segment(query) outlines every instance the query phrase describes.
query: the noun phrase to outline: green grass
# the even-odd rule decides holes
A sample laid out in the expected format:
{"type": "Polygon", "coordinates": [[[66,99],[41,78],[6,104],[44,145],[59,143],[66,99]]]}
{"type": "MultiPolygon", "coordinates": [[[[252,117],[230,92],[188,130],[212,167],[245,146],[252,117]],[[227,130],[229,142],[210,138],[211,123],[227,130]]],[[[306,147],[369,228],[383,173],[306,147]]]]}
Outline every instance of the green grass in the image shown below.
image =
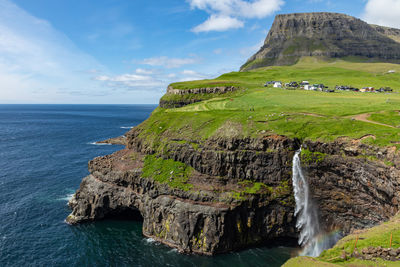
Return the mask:
{"type": "Polygon", "coordinates": [[[193,169],[185,164],[180,162],[175,161],[170,159],[164,160],[166,159],[159,158],[154,155],[148,155],[145,157],[143,170],[142,177],[147,178],[151,178],[158,182],[167,184],[171,187],[180,189],[186,191],[190,190],[193,186],[187,183],[193,169]]]}
{"type": "MultiPolygon", "coordinates": [[[[258,137],[274,134],[285,135],[292,138],[331,141],[343,136],[358,138],[370,134],[376,137],[364,141],[373,144],[382,146],[391,145],[400,138],[400,129],[354,120],[352,116],[365,113],[373,114],[370,119],[379,122],[395,126],[400,125],[400,116],[396,112],[400,105],[400,65],[384,63],[374,63],[352,62],[341,60],[322,61],[317,58],[304,58],[295,65],[291,66],[278,66],[262,68],[247,72],[233,72],[225,74],[213,80],[185,82],[172,84],[177,88],[191,88],[225,84],[240,84],[241,89],[233,93],[201,95],[203,101],[180,108],[168,109],[157,108],[149,119],[139,126],[142,130],[140,136],[145,142],[156,150],[165,145],[172,139],[201,142],[211,137],[258,137]],[[391,86],[396,92],[390,94],[376,93],[335,92],[331,93],[297,90],[286,90],[262,86],[267,80],[280,80],[284,82],[307,80],[313,83],[323,83],[331,88],[337,85],[351,85],[357,87],[371,86],[378,87],[391,86]],[[387,74],[388,70],[397,70],[396,74],[387,74]]],[[[163,99],[173,99],[174,96],[165,95],[163,99]]]]}
{"type": "Polygon", "coordinates": [[[306,149],[303,148],[301,151],[301,161],[306,164],[314,163],[318,163],[317,164],[321,162],[325,159],[326,155],[326,154],[319,152],[311,152],[310,150],[306,149]]]}
{"type": "Polygon", "coordinates": [[[395,110],[397,111],[386,111],[381,113],[371,114],[370,119],[369,117],[370,120],[386,124],[391,125],[395,127],[400,127],[400,115],[399,111],[395,110]]]}

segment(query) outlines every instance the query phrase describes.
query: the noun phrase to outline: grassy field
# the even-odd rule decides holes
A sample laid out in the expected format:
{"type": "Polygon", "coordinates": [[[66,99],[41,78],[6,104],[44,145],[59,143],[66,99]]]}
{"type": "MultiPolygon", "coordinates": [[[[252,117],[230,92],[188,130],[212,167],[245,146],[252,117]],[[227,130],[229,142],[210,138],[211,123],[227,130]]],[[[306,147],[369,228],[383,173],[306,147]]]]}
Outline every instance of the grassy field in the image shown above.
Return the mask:
{"type": "Polygon", "coordinates": [[[180,108],[170,109],[157,108],[150,118],[140,126],[143,130],[142,135],[146,135],[146,140],[154,145],[158,145],[170,139],[175,139],[200,142],[212,136],[239,137],[249,136],[254,137],[270,134],[279,134],[302,139],[319,139],[329,141],[342,136],[347,136],[351,138],[359,138],[366,135],[373,135],[377,138],[363,140],[377,145],[393,145],[400,140],[400,115],[398,111],[400,107],[400,65],[384,63],[362,63],[339,60],[333,61],[321,61],[315,58],[307,58],[301,60],[298,64],[291,66],[276,66],[259,69],[248,72],[234,72],[225,74],[213,80],[194,81],[172,84],[177,88],[188,88],[214,86],[224,84],[234,85],[241,89],[233,93],[208,96],[206,100],[180,108]],[[287,90],[262,86],[268,80],[280,80],[284,82],[307,80],[313,83],[323,83],[332,88],[336,85],[349,85],[357,87],[371,86],[376,87],[384,87],[389,86],[395,89],[393,93],[378,93],[338,92],[332,93],[298,90],[287,90]],[[358,114],[366,114],[367,122],[356,119],[358,114]],[[388,70],[395,70],[396,73],[388,74],[388,70]],[[372,122],[382,122],[381,126],[372,122]]]}

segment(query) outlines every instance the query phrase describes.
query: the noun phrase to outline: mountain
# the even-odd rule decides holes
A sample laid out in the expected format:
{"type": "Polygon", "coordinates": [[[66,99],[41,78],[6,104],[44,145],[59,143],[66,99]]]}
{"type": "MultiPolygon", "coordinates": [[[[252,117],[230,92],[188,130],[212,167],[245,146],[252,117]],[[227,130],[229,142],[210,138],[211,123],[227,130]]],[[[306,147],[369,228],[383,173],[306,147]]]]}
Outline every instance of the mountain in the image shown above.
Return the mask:
{"type": "Polygon", "coordinates": [[[376,25],[371,25],[357,18],[343,14],[335,13],[319,12],[321,13],[298,13],[281,15],[277,15],[265,41],[263,45],[258,52],[254,55],[241,67],[241,71],[251,70],[256,68],[274,65],[291,65],[296,63],[299,58],[306,56],[318,56],[332,58],[357,57],[369,59],[373,61],[400,63],[400,30],[376,25]]]}

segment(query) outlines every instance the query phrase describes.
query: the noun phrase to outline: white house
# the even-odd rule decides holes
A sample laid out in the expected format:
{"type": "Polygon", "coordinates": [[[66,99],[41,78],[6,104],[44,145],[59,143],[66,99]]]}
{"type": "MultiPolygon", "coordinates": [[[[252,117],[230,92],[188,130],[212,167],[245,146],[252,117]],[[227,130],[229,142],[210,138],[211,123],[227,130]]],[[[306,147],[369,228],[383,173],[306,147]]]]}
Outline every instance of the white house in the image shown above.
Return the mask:
{"type": "Polygon", "coordinates": [[[275,82],[273,86],[275,88],[282,88],[282,83],[280,82],[275,82]]]}
{"type": "Polygon", "coordinates": [[[395,73],[397,71],[393,70],[389,70],[388,73],[391,74],[395,73]]]}

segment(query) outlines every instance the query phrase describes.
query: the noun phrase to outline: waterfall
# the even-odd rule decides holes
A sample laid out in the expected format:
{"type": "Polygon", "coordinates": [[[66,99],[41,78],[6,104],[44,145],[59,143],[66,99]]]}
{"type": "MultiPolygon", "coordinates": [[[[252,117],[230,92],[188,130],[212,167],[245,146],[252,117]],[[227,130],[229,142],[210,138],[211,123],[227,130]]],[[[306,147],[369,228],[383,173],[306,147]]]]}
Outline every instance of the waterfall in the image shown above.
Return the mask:
{"type": "Polygon", "coordinates": [[[301,149],[296,152],[293,161],[293,165],[292,169],[293,175],[293,186],[296,205],[295,208],[295,215],[297,218],[296,228],[301,232],[298,241],[299,245],[301,245],[303,249],[301,255],[305,256],[318,257],[324,250],[332,247],[338,240],[340,236],[337,232],[332,235],[325,234],[320,227],[317,208],[314,204],[311,198],[308,183],[301,167],[300,155],[301,149]]]}

